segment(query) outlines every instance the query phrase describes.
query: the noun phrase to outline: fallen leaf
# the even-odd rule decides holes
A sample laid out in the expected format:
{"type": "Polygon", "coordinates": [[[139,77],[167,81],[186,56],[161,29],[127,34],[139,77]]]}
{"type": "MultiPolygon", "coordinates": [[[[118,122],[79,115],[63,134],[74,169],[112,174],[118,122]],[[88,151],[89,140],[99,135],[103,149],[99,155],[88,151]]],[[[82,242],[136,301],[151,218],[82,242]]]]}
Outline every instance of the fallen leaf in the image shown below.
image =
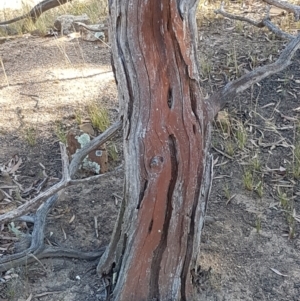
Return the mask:
{"type": "Polygon", "coordinates": [[[284,274],[283,274],[276,269],[272,268],[270,268],[273,272],[281,276],[285,277],[289,276],[284,274]]]}
{"type": "Polygon", "coordinates": [[[31,301],[32,299],[32,294],[30,294],[28,298],[27,297],[26,301],[31,301]]]}
{"type": "Polygon", "coordinates": [[[75,217],[75,215],[73,215],[69,221],[69,225],[70,224],[74,221],[75,217]]]}
{"type": "Polygon", "coordinates": [[[16,164],[13,166],[9,172],[10,173],[12,174],[16,172],[22,163],[22,159],[20,158],[19,158],[16,164]]]}

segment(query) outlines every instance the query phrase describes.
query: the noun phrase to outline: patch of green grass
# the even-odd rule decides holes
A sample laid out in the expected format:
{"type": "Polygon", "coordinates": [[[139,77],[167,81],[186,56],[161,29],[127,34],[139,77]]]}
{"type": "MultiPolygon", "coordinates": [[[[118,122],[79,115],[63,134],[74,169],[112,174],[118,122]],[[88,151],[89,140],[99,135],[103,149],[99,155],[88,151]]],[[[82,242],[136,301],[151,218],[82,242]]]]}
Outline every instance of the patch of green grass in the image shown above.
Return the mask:
{"type": "Polygon", "coordinates": [[[247,170],[244,173],[243,178],[243,182],[244,186],[247,190],[252,191],[253,189],[253,176],[251,171],[247,170]]]}
{"type": "Polygon", "coordinates": [[[231,194],[230,189],[228,183],[226,183],[223,190],[224,192],[225,197],[228,201],[231,197],[231,194]]]}
{"type": "Polygon", "coordinates": [[[225,151],[229,156],[233,156],[235,152],[235,147],[234,143],[230,140],[228,140],[227,142],[226,140],[225,147],[225,151]]]}
{"type": "Polygon", "coordinates": [[[254,171],[256,171],[260,172],[262,168],[261,163],[258,156],[257,155],[251,160],[250,164],[254,171]]]}
{"type": "Polygon", "coordinates": [[[28,128],[26,128],[25,131],[24,136],[26,141],[29,145],[30,146],[32,147],[36,145],[36,130],[34,128],[30,127],[28,128]]]}
{"type": "Polygon", "coordinates": [[[108,147],[108,154],[114,162],[115,161],[117,160],[119,155],[118,152],[116,145],[114,143],[110,143],[108,147]]]}
{"type": "Polygon", "coordinates": [[[245,147],[247,142],[247,138],[248,138],[246,130],[242,123],[239,123],[237,128],[236,133],[237,144],[239,148],[239,149],[243,150],[245,147]]]}
{"type": "Polygon", "coordinates": [[[55,131],[55,133],[60,142],[64,143],[65,145],[67,142],[67,135],[62,123],[60,122],[56,122],[55,131]]]}
{"type": "Polygon", "coordinates": [[[259,197],[262,198],[264,189],[263,188],[263,182],[261,181],[259,181],[255,188],[255,190],[259,197]]]}
{"type": "Polygon", "coordinates": [[[92,0],[84,2],[76,0],[70,3],[70,8],[68,9],[68,13],[75,15],[80,15],[86,13],[90,19],[91,23],[95,23],[99,21],[99,17],[104,16],[106,16],[108,12],[108,5],[107,1],[103,0],[92,0]]]}
{"type": "Polygon", "coordinates": [[[95,103],[94,103],[88,106],[88,113],[93,127],[101,132],[104,132],[110,125],[110,121],[107,109],[99,107],[100,106],[95,103]]]}
{"type": "Polygon", "coordinates": [[[259,216],[258,215],[255,222],[256,232],[259,234],[261,230],[261,217],[259,216]]]}
{"type": "Polygon", "coordinates": [[[218,128],[220,128],[221,131],[224,137],[229,137],[232,131],[231,124],[231,120],[228,112],[226,111],[220,111],[217,116],[216,120],[216,124],[218,128]]]}
{"type": "Polygon", "coordinates": [[[289,238],[292,239],[295,237],[295,231],[296,225],[295,220],[293,216],[294,206],[293,201],[292,199],[288,197],[287,193],[278,188],[277,191],[278,196],[280,203],[281,206],[285,214],[286,219],[289,229],[289,238]]]}
{"type": "Polygon", "coordinates": [[[297,143],[295,146],[293,153],[293,162],[292,173],[294,178],[296,179],[300,179],[300,143],[297,143]]]}
{"type": "Polygon", "coordinates": [[[82,123],[83,116],[82,115],[82,111],[80,110],[76,110],[75,113],[75,119],[78,125],[81,125],[82,123]]]}

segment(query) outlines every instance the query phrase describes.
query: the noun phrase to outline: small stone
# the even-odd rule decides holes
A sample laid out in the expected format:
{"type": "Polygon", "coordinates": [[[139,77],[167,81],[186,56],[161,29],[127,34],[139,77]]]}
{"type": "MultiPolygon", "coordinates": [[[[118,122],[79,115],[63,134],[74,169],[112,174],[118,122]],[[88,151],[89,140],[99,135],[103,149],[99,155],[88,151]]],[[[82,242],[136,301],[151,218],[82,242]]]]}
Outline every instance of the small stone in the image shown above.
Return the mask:
{"type": "Polygon", "coordinates": [[[67,35],[74,31],[78,32],[79,31],[79,27],[78,24],[75,24],[78,22],[86,24],[89,24],[89,17],[86,15],[88,14],[83,14],[79,16],[69,15],[62,15],[58,17],[57,18],[54,23],[54,25],[55,29],[61,32],[62,34],[67,35]]]}
{"type": "MultiPolygon", "coordinates": [[[[86,158],[82,161],[81,168],[87,171],[95,173],[103,173],[107,172],[108,168],[108,156],[105,143],[97,149],[90,152],[86,158]]],[[[87,143],[94,138],[89,134],[81,130],[73,130],[68,131],[67,138],[67,148],[70,159],[71,159],[73,155],[87,143]]]]}
{"type": "Polygon", "coordinates": [[[93,128],[91,123],[85,123],[81,125],[80,126],[80,130],[87,134],[91,136],[94,136],[95,134],[94,128],[93,128]]]}

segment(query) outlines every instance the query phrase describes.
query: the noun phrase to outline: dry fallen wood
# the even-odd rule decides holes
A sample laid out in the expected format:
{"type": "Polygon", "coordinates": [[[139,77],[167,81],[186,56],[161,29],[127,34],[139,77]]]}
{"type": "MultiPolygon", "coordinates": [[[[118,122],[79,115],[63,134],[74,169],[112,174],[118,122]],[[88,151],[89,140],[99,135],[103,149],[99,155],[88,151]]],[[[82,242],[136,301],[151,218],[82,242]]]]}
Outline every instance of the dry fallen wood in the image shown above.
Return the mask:
{"type": "Polygon", "coordinates": [[[237,94],[242,92],[250,87],[254,84],[257,83],[267,77],[277,73],[281,71],[291,64],[291,60],[296,52],[300,46],[300,34],[292,40],[288,44],[279,57],[274,63],[264,66],[260,67],[225,85],[221,90],[214,94],[210,97],[209,101],[212,105],[215,115],[230,101],[231,101],[235,98],[237,94]]]}
{"type": "MultiPolygon", "coordinates": [[[[21,251],[21,252],[10,255],[4,256],[0,258],[0,273],[4,271],[8,270],[14,267],[29,263],[34,262],[38,259],[49,257],[68,257],[81,259],[88,260],[92,260],[101,257],[106,247],[100,249],[95,252],[82,252],[75,250],[67,249],[62,247],[58,247],[46,246],[44,243],[44,232],[46,217],[51,208],[54,206],[58,198],[57,194],[48,199],[37,211],[35,216],[33,220],[34,224],[33,231],[31,237],[30,246],[21,251]]],[[[24,239],[26,244],[26,238],[22,238],[24,239]]]]}
{"type": "Polygon", "coordinates": [[[291,4],[292,3],[285,2],[278,0],[262,0],[265,2],[269,4],[270,5],[272,5],[287,11],[293,13],[295,18],[295,21],[299,21],[300,13],[300,6],[291,4]]]}
{"type": "Polygon", "coordinates": [[[70,164],[69,170],[70,172],[70,176],[73,177],[78,169],[79,166],[82,160],[92,151],[96,149],[99,145],[103,144],[109,140],[122,126],[122,122],[120,119],[119,121],[115,123],[103,133],[92,140],[87,144],[86,144],[84,148],[80,149],[73,158],[70,164]]]}
{"type": "MultiPolygon", "coordinates": [[[[119,121],[114,124],[102,134],[94,139],[76,154],[72,161],[73,165],[69,166],[68,158],[66,148],[64,144],[60,143],[62,163],[62,178],[60,182],[18,208],[0,216],[0,222],[6,222],[14,218],[25,221],[34,223],[33,231],[31,236],[23,237],[23,243],[28,243],[28,238],[30,242],[30,246],[17,253],[0,258],[0,273],[14,267],[30,263],[43,258],[50,257],[65,257],[82,259],[87,260],[92,260],[101,257],[105,250],[105,246],[96,252],[85,252],[57,247],[48,246],[44,244],[44,231],[47,214],[57,201],[58,197],[57,192],[68,186],[80,183],[90,182],[99,178],[109,176],[113,173],[108,173],[77,180],[72,180],[71,177],[74,176],[83,158],[91,151],[104,143],[115,134],[117,130],[121,128],[123,122],[119,121]],[[34,217],[22,216],[38,206],[43,203],[38,209],[34,217]]],[[[117,167],[113,172],[119,171],[120,167],[117,167]]]]}
{"type": "Polygon", "coordinates": [[[78,169],[81,162],[88,153],[107,141],[121,128],[122,122],[118,121],[105,131],[105,132],[94,139],[88,144],[74,155],[70,167],[68,162],[68,158],[65,145],[60,144],[62,161],[62,178],[60,182],[51,187],[46,191],[41,193],[36,197],[15,209],[11,211],[4,214],[0,215],[0,223],[4,223],[26,214],[30,211],[37,208],[40,205],[48,198],[63,189],[69,186],[74,185],[81,183],[90,182],[96,180],[100,178],[109,176],[111,173],[102,174],[83,179],[73,180],[72,179],[78,169]]]}
{"type": "Polygon", "coordinates": [[[40,16],[40,15],[46,11],[56,7],[72,1],[73,0],[44,0],[32,8],[28,13],[18,17],[6,21],[0,22],[0,25],[8,25],[27,18],[32,20],[34,24],[40,16]]]}
{"type": "Polygon", "coordinates": [[[246,22],[256,27],[261,28],[266,27],[278,37],[284,39],[292,39],[295,37],[294,36],[290,34],[283,31],[274,24],[271,22],[270,17],[267,16],[260,21],[255,21],[245,17],[237,15],[232,14],[225,11],[223,7],[223,2],[220,8],[220,9],[215,10],[215,14],[220,14],[225,17],[232,19],[241,21],[246,22]]]}

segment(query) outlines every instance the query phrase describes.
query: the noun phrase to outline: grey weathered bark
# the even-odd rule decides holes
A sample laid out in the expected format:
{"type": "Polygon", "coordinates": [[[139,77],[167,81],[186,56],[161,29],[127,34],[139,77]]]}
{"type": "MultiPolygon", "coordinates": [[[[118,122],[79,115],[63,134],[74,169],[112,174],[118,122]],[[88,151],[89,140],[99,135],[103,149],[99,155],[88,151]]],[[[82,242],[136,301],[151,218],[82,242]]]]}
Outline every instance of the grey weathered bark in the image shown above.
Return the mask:
{"type": "Polygon", "coordinates": [[[210,121],[214,113],[202,96],[198,80],[199,76],[196,53],[196,30],[195,17],[198,1],[154,0],[143,1],[133,0],[112,0],[109,5],[110,13],[112,53],[119,93],[121,114],[124,126],[125,186],[124,197],[112,239],[98,266],[98,273],[111,278],[110,289],[114,300],[137,300],[193,300],[193,277],[196,276],[201,232],[211,183],[212,161],[208,151],[210,136],[210,121]]]}
{"type": "Polygon", "coordinates": [[[196,50],[197,35],[195,17],[198,0],[109,0],[109,7],[113,63],[119,93],[121,117],[124,127],[125,182],[124,196],[112,239],[97,268],[99,274],[109,280],[108,288],[109,300],[120,301],[144,301],[148,300],[173,301],[196,300],[193,283],[198,271],[198,258],[200,251],[200,240],[212,178],[212,160],[209,154],[210,132],[210,122],[216,113],[239,93],[264,78],[281,70],[290,64],[291,59],[300,44],[300,35],[291,41],[278,60],[268,66],[259,68],[232,82],[206,100],[201,96],[196,50]]]}
{"type": "MultiPolygon", "coordinates": [[[[239,93],[264,78],[281,70],[290,64],[290,60],[300,45],[300,35],[291,41],[275,63],[259,68],[230,83],[207,100],[203,99],[200,88],[197,55],[195,14],[199,0],[109,0],[112,52],[120,102],[120,117],[124,126],[125,186],[124,196],[111,242],[100,261],[97,269],[99,274],[109,280],[109,299],[116,301],[144,301],[149,300],[172,301],[195,300],[193,281],[197,276],[201,234],[212,178],[212,160],[209,154],[210,132],[210,122],[216,113],[239,93]]],[[[69,170],[75,172],[78,161],[74,160],[69,170]]],[[[121,122],[117,122],[112,130],[119,128],[121,122]]],[[[105,139],[112,134],[108,131],[105,139]]]]}

